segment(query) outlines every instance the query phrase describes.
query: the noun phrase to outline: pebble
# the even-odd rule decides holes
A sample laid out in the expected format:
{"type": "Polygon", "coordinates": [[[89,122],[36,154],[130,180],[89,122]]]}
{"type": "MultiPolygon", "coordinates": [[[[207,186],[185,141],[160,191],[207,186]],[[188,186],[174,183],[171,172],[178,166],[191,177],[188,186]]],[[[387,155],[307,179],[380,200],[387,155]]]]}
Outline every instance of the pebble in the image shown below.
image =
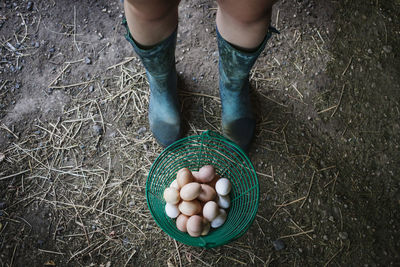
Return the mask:
{"type": "Polygon", "coordinates": [[[91,65],[92,61],[90,57],[85,57],[85,63],[89,65],[90,63],[91,65]]]}
{"type": "Polygon", "coordinates": [[[145,128],[147,127],[143,127],[139,128],[140,129],[136,132],[139,134],[145,133],[147,129],[145,128]]]}
{"type": "Polygon", "coordinates": [[[50,53],[54,53],[55,52],[55,48],[53,47],[52,46],[49,50],[50,53]]]}
{"type": "Polygon", "coordinates": [[[339,232],[339,237],[343,240],[349,239],[348,238],[348,233],[346,232],[339,232]]]}
{"type": "Polygon", "coordinates": [[[89,91],[92,92],[94,91],[94,86],[92,85],[89,87],[89,91]]]}
{"type": "Polygon", "coordinates": [[[323,235],[323,239],[326,241],[328,241],[328,239],[327,235],[323,235]]]}
{"type": "Polygon", "coordinates": [[[389,45],[385,46],[383,46],[383,50],[384,52],[389,54],[390,53],[392,52],[392,47],[389,45]]]}
{"type": "Polygon", "coordinates": [[[93,126],[93,130],[96,135],[102,135],[103,133],[103,129],[101,125],[97,124],[96,124],[94,125],[93,126]]]}
{"type": "Polygon", "coordinates": [[[276,240],[272,242],[275,249],[277,251],[281,250],[285,248],[285,244],[281,239],[277,239],[279,240],[276,240]]]}
{"type": "Polygon", "coordinates": [[[35,4],[31,1],[30,0],[27,4],[26,8],[28,11],[32,11],[33,9],[33,5],[35,4]]]}

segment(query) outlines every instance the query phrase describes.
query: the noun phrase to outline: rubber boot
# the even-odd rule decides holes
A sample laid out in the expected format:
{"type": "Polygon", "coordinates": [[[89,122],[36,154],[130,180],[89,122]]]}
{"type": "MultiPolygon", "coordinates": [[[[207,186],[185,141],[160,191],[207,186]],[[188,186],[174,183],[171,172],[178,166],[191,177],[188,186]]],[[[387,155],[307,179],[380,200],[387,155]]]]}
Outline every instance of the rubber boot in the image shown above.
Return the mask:
{"type": "Polygon", "coordinates": [[[126,21],[124,21],[127,31],[126,38],[132,45],[136,53],[140,58],[145,68],[150,88],[150,93],[148,117],[151,130],[158,143],[163,146],[167,146],[180,138],[181,130],[181,122],[179,110],[179,105],[177,95],[177,74],[175,66],[175,50],[177,33],[177,29],[166,39],[148,49],[141,48],[133,39],[129,31],[126,21]]]}
{"type": "Polygon", "coordinates": [[[239,50],[222,38],[217,28],[217,35],[219,54],[219,88],[222,105],[222,129],[224,135],[239,145],[244,151],[248,150],[251,141],[254,134],[256,124],[249,95],[249,73],[256,60],[264,49],[266,44],[273,32],[280,33],[274,28],[270,26],[265,38],[255,52],[247,52],[239,50]]]}

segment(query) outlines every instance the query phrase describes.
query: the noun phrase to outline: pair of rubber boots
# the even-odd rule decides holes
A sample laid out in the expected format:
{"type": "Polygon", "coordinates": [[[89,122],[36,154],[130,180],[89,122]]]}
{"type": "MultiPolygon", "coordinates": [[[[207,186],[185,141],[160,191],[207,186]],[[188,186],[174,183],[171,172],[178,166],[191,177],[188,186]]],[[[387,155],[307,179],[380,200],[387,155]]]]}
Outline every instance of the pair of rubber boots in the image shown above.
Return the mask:
{"type": "MultiPolygon", "coordinates": [[[[274,29],[271,26],[265,38],[256,51],[250,53],[238,50],[225,40],[222,37],[217,29],[217,35],[219,54],[219,84],[220,96],[222,104],[222,127],[224,135],[239,145],[243,150],[247,151],[253,136],[256,122],[252,110],[249,95],[249,73],[256,60],[264,48],[274,29]]],[[[181,122],[177,92],[177,75],[175,65],[175,50],[177,31],[173,33],[166,39],[148,49],[141,48],[133,39],[125,22],[127,32],[126,39],[131,43],[135,51],[140,58],[145,68],[150,88],[149,111],[148,113],[150,128],[157,141],[163,146],[167,146],[180,138],[181,134],[181,122]]]]}

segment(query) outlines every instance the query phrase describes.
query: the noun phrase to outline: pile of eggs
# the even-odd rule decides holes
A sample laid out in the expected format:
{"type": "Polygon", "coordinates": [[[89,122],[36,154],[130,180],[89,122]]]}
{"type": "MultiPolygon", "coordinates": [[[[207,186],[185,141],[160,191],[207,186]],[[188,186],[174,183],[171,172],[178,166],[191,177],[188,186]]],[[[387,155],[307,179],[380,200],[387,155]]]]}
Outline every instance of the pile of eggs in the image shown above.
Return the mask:
{"type": "Polygon", "coordinates": [[[229,194],[231,190],[231,182],[226,178],[221,178],[216,174],[215,169],[212,165],[205,165],[197,171],[191,171],[187,168],[183,168],[178,171],[175,180],[171,183],[169,187],[164,190],[163,196],[166,202],[165,209],[166,215],[171,218],[176,219],[176,228],[183,232],[187,232],[190,236],[195,237],[204,236],[208,234],[211,228],[217,228],[224,224],[227,216],[226,209],[230,208],[230,199],[229,194]]]}

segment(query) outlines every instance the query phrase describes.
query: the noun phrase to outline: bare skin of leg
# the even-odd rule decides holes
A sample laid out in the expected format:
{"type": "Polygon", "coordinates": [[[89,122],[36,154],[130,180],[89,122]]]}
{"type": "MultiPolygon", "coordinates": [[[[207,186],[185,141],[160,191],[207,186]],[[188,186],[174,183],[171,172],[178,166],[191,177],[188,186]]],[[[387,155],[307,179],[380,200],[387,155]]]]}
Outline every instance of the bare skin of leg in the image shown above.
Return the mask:
{"type": "Polygon", "coordinates": [[[218,6],[216,21],[219,32],[224,39],[230,43],[244,50],[251,50],[257,48],[265,38],[270,24],[272,10],[272,6],[275,1],[273,0],[217,0],[218,6]]]}
{"type": "Polygon", "coordinates": [[[125,14],[130,31],[133,38],[138,44],[145,46],[152,46],[162,41],[172,34],[176,28],[178,23],[178,7],[180,0],[124,0],[124,6],[125,14]]]}

